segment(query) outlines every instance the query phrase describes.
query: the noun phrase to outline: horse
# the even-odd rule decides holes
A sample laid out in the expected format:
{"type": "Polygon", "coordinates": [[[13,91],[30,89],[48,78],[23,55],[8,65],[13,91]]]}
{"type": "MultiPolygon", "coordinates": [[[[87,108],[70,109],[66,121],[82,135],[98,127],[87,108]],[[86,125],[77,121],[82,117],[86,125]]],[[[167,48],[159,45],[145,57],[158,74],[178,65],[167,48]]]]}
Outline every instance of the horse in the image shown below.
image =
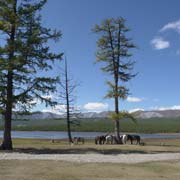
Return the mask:
{"type": "Polygon", "coordinates": [[[97,136],[95,139],[95,144],[104,144],[106,140],[106,136],[104,135],[100,135],[102,136],[97,136]]]}
{"type": "Polygon", "coordinates": [[[130,141],[131,139],[131,144],[133,144],[133,141],[136,140],[136,144],[140,144],[141,139],[139,135],[129,135],[130,141]]]}
{"type": "Polygon", "coordinates": [[[74,137],[73,140],[74,144],[79,144],[80,141],[82,145],[83,144],[84,144],[85,141],[83,137],[74,137]]]}
{"type": "Polygon", "coordinates": [[[133,135],[125,134],[123,135],[122,136],[122,140],[123,144],[127,144],[125,143],[130,140],[131,144],[133,144],[133,141],[136,140],[136,144],[140,144],[140,140],[141,140],[139,135],[133,135]]]}
{"type": "Polygon", "coordinates": [[[126,134],[122,135],[120,137],[122,141],[123,144],[127,144],[126,143],[129,139],[128,140],[128,135],[126,134]]]}
{"type": "Polygon", "coordinates": [[[114,140],[114,139],[113,135],[108,135],[104,138],[106,138],[106,144],[113,144],[114,140]]]}
{"type": "Polygon", "coordinates": [[[112,135],[107,135],[106,138],[106,144],[123,144],[122,141],[122,137],[121,135],[119,140],[117,137],[118,136],[112,135]]]}

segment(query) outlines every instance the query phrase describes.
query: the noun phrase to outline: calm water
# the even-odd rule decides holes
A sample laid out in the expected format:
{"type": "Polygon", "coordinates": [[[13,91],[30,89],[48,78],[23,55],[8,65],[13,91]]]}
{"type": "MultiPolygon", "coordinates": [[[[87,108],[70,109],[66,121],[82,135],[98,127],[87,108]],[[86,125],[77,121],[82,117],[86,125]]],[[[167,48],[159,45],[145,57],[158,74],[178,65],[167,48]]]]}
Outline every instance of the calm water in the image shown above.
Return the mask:
{"type": "MultiPolygon", "coordinates": [[[[51,131],[12,131],[12,137],[15,138],[32,138],[49,139],[60,139],[67,138],[67,132],[51,131]]],[[[167,139],[180,138],[180,133],[178,134],[138,134],[140,135],[142,139],[153,138],[165,138],[167,139]]],[[[81,136],[87,138],[93,138],[99,135],[105,134],[106,133],[98,132],[72,132],[72,136],[81,136]]],[[[4,136],[3,135],[3,131],[0,131],[0,137],[4,136]]]]}

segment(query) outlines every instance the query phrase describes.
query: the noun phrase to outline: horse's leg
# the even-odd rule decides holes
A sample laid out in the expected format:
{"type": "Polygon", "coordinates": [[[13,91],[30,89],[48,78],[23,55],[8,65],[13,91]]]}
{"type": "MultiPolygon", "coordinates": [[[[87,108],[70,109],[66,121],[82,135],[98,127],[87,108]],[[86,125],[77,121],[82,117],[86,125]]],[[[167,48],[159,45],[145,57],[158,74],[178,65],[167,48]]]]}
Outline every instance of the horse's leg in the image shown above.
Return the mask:
{"type": "Polygon", "coordinates": [[[108,144],[108,138],[106,137],[105,143],[108,144]]]}
{"type": "Polygon", "coordinates": [[[107,138],[105,142],[107,143],[105,144],[109,144],[109,140],[107,138]]]}
{"type": "Polygon", "coordinates": [[[111,137],[111,144],[113,144],[113,137],[111,137]]]}
{"type": "Polygon", "coordinates": [[[123,135],[121,138],[122,143],[125,144],[124,137],[123,135]]]}
{"type": "Polygon", "coordinates": [[[99,144],[99,137],[96,137],[95,142],[95,144],[99,144]]]}
{"type": "Polygon", "coordinates": [[[111,135],[111,139],[110,143],[113,144],[113,139],[111,135]]]}
{"type": "Polygon", "coordinates": [[[103,135],[102,140],[102,144],[106,143],[105,142],[105,137],[103,135]]]}
{"type": "Polygon", "coordinates": [[[102,141],[101,136],[99,139],[99,143],[101,146],[102,141]]]}
{"type": "Polygon", "coordinates": [[[102,144],[106,143],[105,142],[105,139],[103,137],[102,144]]]}
{"type": "Polygon", "coordinates": [[[133,138],[130,139],[131,143],[132,145],[133,143],[133,138]]]}
{"type": "Polygon", "coordinates": [[[123,144],[126,144],[127,140],[127,136],[123,137],[123,144]]]}
{"type": "Polygon", "coordinates": [[[140,144],[140,136],[138,139],[138,144],[140,144]]]}
{"type": "Polygon", "coordinates": [[[139,138],[137,136],[137,144],[139,144],[139,138]]]}

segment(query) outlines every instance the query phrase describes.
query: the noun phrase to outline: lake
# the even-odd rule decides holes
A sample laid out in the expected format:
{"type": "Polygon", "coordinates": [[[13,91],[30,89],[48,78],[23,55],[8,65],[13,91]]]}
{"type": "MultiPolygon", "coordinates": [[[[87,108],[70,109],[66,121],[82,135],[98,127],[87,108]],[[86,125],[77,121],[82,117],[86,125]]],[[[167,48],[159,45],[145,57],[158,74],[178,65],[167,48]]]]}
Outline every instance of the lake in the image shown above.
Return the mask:
{"type": "MultiPolygon", "coordinates": [[[[62,139],[67,138],[67,132],[57,131],[12,131],[12,137],[15,138],[28,138],[51,139],[62,139]]],[[[180,138],[180,133],[178,134],[137,134],[140,135],[142,139],[155,138],[160,138],[171,139],[180,138]]],[[[106,133],[98,132],[72,132],[72,135],[73,137],[78,136],[88,138],[93,138],[99,135],[102,135],[106,133]]],[[[3,136],[3,131],[0,131],[0,138],[4,137],[3,136]]]]}

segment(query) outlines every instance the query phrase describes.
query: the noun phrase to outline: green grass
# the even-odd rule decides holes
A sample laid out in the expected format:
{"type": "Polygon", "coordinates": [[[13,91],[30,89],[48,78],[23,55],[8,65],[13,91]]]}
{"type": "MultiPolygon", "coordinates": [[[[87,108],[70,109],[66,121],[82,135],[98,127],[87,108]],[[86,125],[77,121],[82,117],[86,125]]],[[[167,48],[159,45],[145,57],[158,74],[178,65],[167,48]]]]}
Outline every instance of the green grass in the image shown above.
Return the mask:
{"type": "MultiPolygon", "coordinates": [[[[14,150],[12,150],[16,152],[38,153],[61,153],[59,154],[66,153],[79,153],[83,154],[92,153],[113,154],[126,153],[147,153],[168,152],[180,152],[180,140],[178,139],[148,139],[142,140],[145,142],[145,146],[134,145],[130,145],[129,143],[125,145],[95,145],[94,140],[90,139],[85,139],[85,144],[83,145],[76,145],[70,146],[67,140],[56,140],[53,144],[51,140],[45,139],[13,139],[13,144],[14,150]]],[[[4,151],[0,151],[0,153],[2,152],[4,151]]]]}
{"type": "Polygon", "coordinates": [[[0,162],[0,179],[5,180],[65,180],[120,180],[118,179],[125,180],[168,180],[170,179],[175,180],[180,180],[180,161],[170,162],[166,162],[146,163],[131,165],[123,164],[99,163],[93,164],[95,163],[71,163],[59,161],[35,160],[20,160],[22,161],[14,160],[4,160],[0,162]]]}
{"type": "MultiPolygon", "coordinates": [[[[180,180],[180,161],[173,161],[153,162],[133,164],[124,164],[102,163],[80,163],[59,161],[49,160],[0,160],[0,180],[60,180],[128,180],[163,180],[170,180],[168,179],[176,180],[180,180]]],[[[67,153],[79,153],[84,154],[91,153],[114,154],[114,155],[124,153],[141,153],[174,152],[180,152],[180,139],[148,139],[144,140],[146,144],[145,146],[133,145],[125,144],[127,145],[95,145],[92,140],[86,140],[84,145],[78,145],[70,146],[67,142],[67,140],[58,140],[53,143],[49,140],[45,139],[13,139],[14,148],[13,152],[21,152],[33,154],[45,154],[49,153],[51,154],[56,153],[60,154],[67,153]]],[[[5,151],[0,151],[1,154],[5,151]]]]}
{"type": "MultiPolygon", "coordinates": [[[[121,131],[126,132],[148,133],[180,133],[180,118],[174,118],[170,119],[166,118],[153,118],[151,119],[138,119],[136,124],[129,120],[122,120],[120,123],[120,127],[121,131]]],[[[14,130],[41,131],[66,131],[66,121],[63,119],[59,119],[51,120],[45,119],[47,120],[19,120],[13,121],[12,129],[14,130]]],[[[113,132],[114,130],[114,123],[112,120],[106,119],[80,119],[80,126],[72,126],[72,131],[76,131],[95,132],[113,132]]],[[[3,122],[4,121],[0,120],[0,128],[2,131],[3,127],[3,122]]]]}
{"type": "MultiPolygon", "coordinates": [[[[180,180],[180,161],[173,161],[153,162],[133,164],[124,164],[102,163],[80,163],[59,161],[49,160],[0,160],[0,180],[59,180],[127,180],[159,180],[163,179],[168,180],[170,179],[175,180],[180,180]]],[[[180,152],[180,139],[149,139],[145,140],[146,146],[132,145],[95,145],[93,141],[87,140],[84,145],[77,145],[71,146],[64,140],[60,140],[53,143],[49,140],[43,139],[13,139],[14,149],[13,151],[17,152],[36,153],[44,154],[51,153],[60,153],[58,154],[67,153],[95,153],[112,154],[116,155],[116,153],[142,153],[173,152],[180,152]]],[[[0,153],[4,153],[1,150],[0,153]]]]}

